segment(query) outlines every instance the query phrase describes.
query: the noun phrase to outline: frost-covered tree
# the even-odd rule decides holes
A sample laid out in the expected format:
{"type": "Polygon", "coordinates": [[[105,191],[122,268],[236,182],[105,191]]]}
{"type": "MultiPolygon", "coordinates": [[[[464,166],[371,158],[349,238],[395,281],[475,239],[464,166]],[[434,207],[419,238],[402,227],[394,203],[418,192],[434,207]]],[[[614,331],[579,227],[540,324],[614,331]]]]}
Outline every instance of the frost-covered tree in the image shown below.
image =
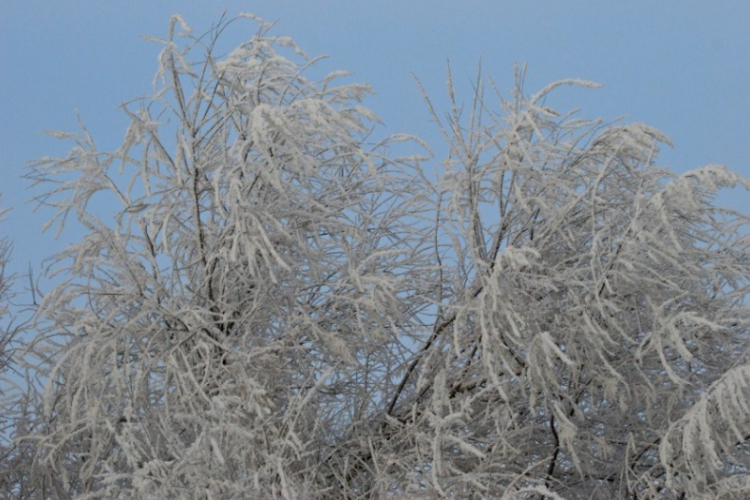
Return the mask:
{"type": "Polygon", "coordinates": [[[43,413],[49,422],[31,440],[38,440],[37,482],[48,496],[246,498],[326,496],[344,471],[338,448],[356,426],[378,414],[384,395],[392,391],[391,375],[408,356],[402,343],[419,333],[412,324],[428,303],[417,288],[428,259],[420,254],[420,237],[406,223],[416,215],[403,161],[387,158],[383,145],[366,143],[374,116],[357,104],[369,88],[362,85],[336,85],[337,73],[316,82],[303,77],[304,67],[312,63],[289,39],[268,36],[265,24],[252,39],[218,60],[213,46],[228,23],[222,23],[205,37],[193,37],[182,20],[174,18],[161,52],[156,95],[124,107],[132,121],[122,146],[113,153],[100,152],[84,129],[68,158],[41,160],[34,175],[40,181],[64,178],[45,202],[57,207],[61,224],[73,216],[86,232],[85,238],[58,256],[60,285],[46,295],[39,314],[38,371],[45,380],[43,413]],[[111,210],[113,219],[96,216],[96,210],[111,210]],[[108,205],[95,205],[96,196],[108,205]]]}
{"type": "MultiPolygon", "coordinates": [[[[10,300],[12,296],[12,291],[11,286],[13,278],[8,271],[8,266],[11,256],[11,244],[7,237],[1,237],[0,240],[0,374],[9,364],[13,337],[15,336],[16,330],[8,319],[10,315],[10,300]]],[[[4,221],[5,215],[9,210],[9,208],[0,208],[0,223],[4,221]]],[[[0,423],[4,423],[1,419],[0,423]]]]}
{"type": "Polygon", "coordinates": [[[439,186],[444,208],[435,227],[435,262],[440,263],[439,312],[428,340],[419,346],[389,407],[393,436],[410,444],[400,449],[433,489],[441,495],[500,497],[519,489],[547,488],[546,495],[570,498],[744,498],[749,494],[750,439],[748,332],[750,317],[745,301],[750,277],[749,217],[711,204],[719,189],[749,183],[717,165],[674,176],[654,164],[659,145],[667,138],[643,125],[603,125],[560,114],[543,106],[544,98],[560,84],[591,85],[580,81],[558,82],[527,98],[518,89],[510,101],[500,100],[500,112],[488,111],[480,83],[468,121],[464,124],[449,81],[452,110],[441,123],[451,150],[446,173],[439,186]]]}
{"type": "MultiPolygon", "coordinates": [[[[15,355],[19,349],[24,331],[24,324],[18,320],[18,307],[14,308],[11,302],[14,297],[14,286],[15,277],[9,271],[12,245],[7,237],[0,237],[0,498],[11,498],[17,487],[23,480],[23,471],[29,462],[28,457],[23,457],[23,452],[14,441],[15,436],[28,430],[21,416],[25,414],[28,402],[27,395],[22,386],[19,367],[15,355]]],[[[2,222],[9,208],[0,208],[0,222],[2,222]]]]}
{"type": "Polygon", "coordinates": [[[51,224],[77,223],[86,234],[55,259],[60,284],[43,297],[30,354],[43,396],[32,431],[20,441],[35,449],[26,480],[30,498],[740,498],[749,493],[750,382],[748,285],[750,258],[747,216],[714,206],[717,190],[748,182],[716,165],[676,176],[654,164],[664,136],[649,127],[588,121],[544,107],[545,98],[562,84],[592,85],[581,81],[558,82],[529,97],[523,93],[521,71],[513,95],[494,111],[479,80],[471,109],[462,111],[448,77],[451,108],[445,116],[431,108],[451,152],[437,175],[421,173],[419,156],[393,158],[386,142],[371,140],[375,116],[359,105],[368,87],[337,83],[340,72],[317,81],[307,76],[312,61],[289,39],[272,36],[263,22],[253,38],[222,57],[214,47],[231,20],[198,37],[176,16],[162,45],[155,95],[123,106],[131,121],[121,148],[100,152],[88,132],[63,136],[76,142],[68,157],[38,161],[32,177],[54,185],[42,200],[58,210],[51,224]]]}

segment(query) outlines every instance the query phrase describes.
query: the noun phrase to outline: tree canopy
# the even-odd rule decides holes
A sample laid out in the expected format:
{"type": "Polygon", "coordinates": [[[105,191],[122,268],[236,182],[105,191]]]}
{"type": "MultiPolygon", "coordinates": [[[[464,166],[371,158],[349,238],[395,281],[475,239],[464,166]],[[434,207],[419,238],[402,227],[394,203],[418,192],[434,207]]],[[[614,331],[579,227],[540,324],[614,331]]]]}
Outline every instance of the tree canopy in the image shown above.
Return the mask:
{"type": "Polygon", "coordinates": [[[527,95],[519,69],[514,90],[506,97],[480,76],[469,104],[463,105],[448,74],[449,109],[444,113],[425,99],[450,153],[434,159],[420,139],[404,136],[373,140],[377,117],[361,105],[370,87],[342,82],[343,71],[318,79],[307,76],[315,61],[259,19],[255,36],[223,56],[215,47],[227,26],[250,16],[222,21],[199,37],[176,15],[162,44],[154,95],[124,104],[130,125],[119,149],[101,152],[84,126],[79,134],[59,134],[75,144],[67,157],[38,160],[29,176],[46,189],[39,201],[57,210],[50,226],[82,228],[82,237],[53,259],[56,283],[39,304],[23,360],[30,377],[17,416],[11,472],[0,478],[7,498],[373,498],[743,498],[750,493],[750,383],[748,283],[750,276],[749,215],[716,206],[720,189],[750,184],[717,164],[677,175],[657,165],[657,154],[668,138],[644,124],[606,123],[551,109],[545,101],[560,85],[595,86],[589,82],[565,79],[527,95]]]}

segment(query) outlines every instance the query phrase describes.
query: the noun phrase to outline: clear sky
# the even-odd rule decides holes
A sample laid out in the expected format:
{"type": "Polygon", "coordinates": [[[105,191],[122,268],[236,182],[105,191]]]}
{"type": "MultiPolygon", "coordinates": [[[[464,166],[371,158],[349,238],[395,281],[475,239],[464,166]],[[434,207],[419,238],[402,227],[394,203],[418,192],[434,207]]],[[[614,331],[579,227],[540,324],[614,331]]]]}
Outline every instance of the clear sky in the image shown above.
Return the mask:
{"type": "MultiPolygon", "coordinates": [[[[454,77],[467,100],[480,58],[484,74],[492,77],[502,91],[512,88],[514,63],[528,63],[527,92],[533,92],[553,80],[570,77],[592,80],[605,85],[601,90],[565,90],[554,104],[562,110],[580,106],[583,116],[612,119],[625,114],[627,122],[646,122],[670,136],[676,148],[662,152],[661,163],[679,172],[710,163],[722,163],[750,178],[750,0],[633,0],[461,0],[297,0],[223,1],[213,0],[0,0],[0,190],[3,206],[14,207],[0,231],[15,240],[14,271],[22,272],[76,236],[67,234],[58,241],[38,230],[48,214],[32,215],[26,181],[20,178],[28,161],[46,155],[64,155],[70,146],[40,134],[44,130],[76,131],[76,109],[102,149],[116,147],[128,124],[118,104],[149,92],[159,47],[138,37],[144,34],[165,35],[170,15],[180,12],[197,33],[205,31],[223,13],[251,12],[268,20],[278,20],[274,33],[292,36],[309,55],[330,55],[321,70],[346,69],[355,73],[354,80],[372,84],[378,93],[364,103],[385,121],[384,133],[411,132],[434,144],[440,140],[411,74],[415,74],[438,100],[445,95],[445,63],[450,60],[454,77]]],[[[750,193],[737,191],[721,200],[750,212],[750,193]]],[[[232,41],[241,42],[244,34],[234,31],[232,41]]],[[[248,24],[244,39],[253,35],[248,24]]]]}

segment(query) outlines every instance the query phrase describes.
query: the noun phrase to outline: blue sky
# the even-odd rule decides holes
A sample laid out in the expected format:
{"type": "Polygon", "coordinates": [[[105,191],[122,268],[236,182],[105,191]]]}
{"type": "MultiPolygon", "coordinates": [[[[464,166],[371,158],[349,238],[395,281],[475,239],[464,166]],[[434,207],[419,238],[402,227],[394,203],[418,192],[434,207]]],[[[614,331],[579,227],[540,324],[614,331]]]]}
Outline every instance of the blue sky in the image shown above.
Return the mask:
{"type": "MultiPolygon", "coordinates": [[[[526,91],[533,92],[555,79],[571,77],[593,80],[605,86],[597,90],[566,90],[558,95],[557,109],[582,108],[582,116],[612,119],[625,114],[627,122],[646,122],[672,138],[676,148],[662,152],[661,163],[679,172],[710,163],[722,163],[750,178],[750,0],[679,1],[465,0],[346,1],[342,0],[185,1],[163,0],[3,0],[0,4],[0,161],[2,205],[14,207],[0,231],[15,241],[14,270],[21,273],[76,237],[72,232],[55,241],[52,234],[39,234],[47,213],[32,215],[28,182],[20,178],[28,161],[46,155],[64,155],[69,146],[39,133],[45,130],[76,131],[76,109],[102,149],[116,147],[128,124],[118,103],[149,93],[159,47],[138,37],[144,34],[165,35],[170,16],[179,11],[196,32],[204,32],[226,10],[229,15],[244,11],[277,21],[274,33],[292,36],[309,55],[330,55],[320,66],[322,72],[343,68],[356,74],[352,80],[370,83],[378,93],[364,103],[385,121],[383,133],[411,132],[435,144],[440,141],[412,75],[416,75],[439,103],[445,92],[446,63],[450,59],[453,75],[467,100],[480,58],[485,76],[491,76],[502,91],[512,88],[514,63],[528,63],[526,91]]],[[[721,199],[736,208],[750,211],[750,194],[739,190],[721,199]]],[[[252,36],[252,30],[234,30],[233,42],[252,36]]]]}

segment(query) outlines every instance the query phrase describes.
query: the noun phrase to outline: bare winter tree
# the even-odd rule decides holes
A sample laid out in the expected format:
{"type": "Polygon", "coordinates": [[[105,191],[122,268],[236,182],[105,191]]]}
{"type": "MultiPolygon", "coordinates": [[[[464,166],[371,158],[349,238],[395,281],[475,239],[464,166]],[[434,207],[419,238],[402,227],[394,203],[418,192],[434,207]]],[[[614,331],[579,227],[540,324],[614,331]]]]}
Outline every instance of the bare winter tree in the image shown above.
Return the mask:
{"type": "Polygon", "coordinates": [[[544,107],[545,97],[561,84],[592,85],[581,81],[558,82],[529,97],[522,92],[522,71],[510,101],[499,98],[495,112],[479,80],[471,109],[463,111],[448,80],[452,108],[445,116],[433,110],[451,150],[437,181],[420,171],[420,157],[391,158],[387,145],[369,139],[374,116],[359,105],[368,87],[336,84],[339,72],[315,82],[304,75],[312,61],[289,39],[271,36],[264,22],[252,39],[220,58],[214,47],[231,20],[198,37],[176,16],[163,43],[155,96],[124,106],[132,123],[119,150],[100,152],[84,128],[68,158],[40,160],[32,176],[41,183],[54,183],[43,201],[56,207],[60,231],[70,219],[85,228],[85,236],[55,259],[61,283],[43,298],[30,353],[43,398],[32,431],[20,441],[35,449],[25,479],[29,498],[742,498],[750,492],[750,372],[747,295],[750,266],[749,217],[713,205],[718,189],[749,183],[717,165],[675,176],[654,164],[663,136],[649,127],[585,121],[544,107]]]}

